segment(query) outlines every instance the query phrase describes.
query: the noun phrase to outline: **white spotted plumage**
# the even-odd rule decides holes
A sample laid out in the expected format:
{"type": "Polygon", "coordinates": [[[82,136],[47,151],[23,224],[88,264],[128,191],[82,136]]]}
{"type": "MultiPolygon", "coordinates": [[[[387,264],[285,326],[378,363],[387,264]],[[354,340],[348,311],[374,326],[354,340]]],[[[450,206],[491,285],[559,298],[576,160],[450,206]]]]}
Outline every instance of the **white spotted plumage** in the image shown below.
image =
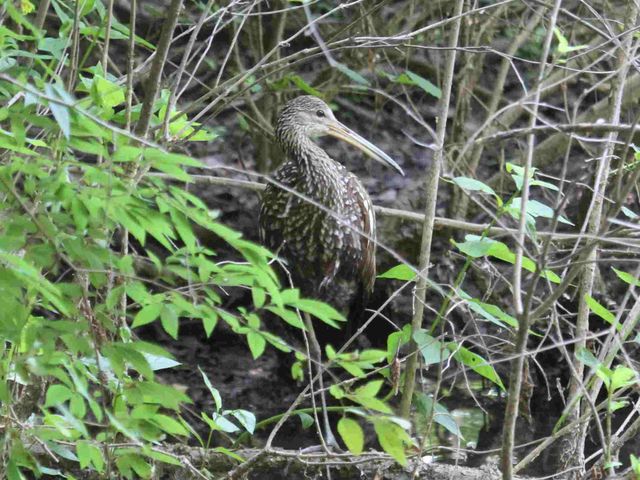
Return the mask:
{"type": "Polygon", "coordinates": [[[263,243],[287,261],[295,286],[299,287],[305,295],[329,299],[335,281],[360,282],[366,291],[371,291],[375,277],[375,219],[372,202],[358,178],[337,162],[311,140],[308,125],[305,131],[304,117],[295,116],[300,112],[314,112],[321,108],[329,109],[322,101],[313,97],[298,97],[288,104],[280,115],[276,129],[276,137],[289,159],[272,176],[274,182],[268,185],[263,195],[260,217],[260,231],[263,243]]]}

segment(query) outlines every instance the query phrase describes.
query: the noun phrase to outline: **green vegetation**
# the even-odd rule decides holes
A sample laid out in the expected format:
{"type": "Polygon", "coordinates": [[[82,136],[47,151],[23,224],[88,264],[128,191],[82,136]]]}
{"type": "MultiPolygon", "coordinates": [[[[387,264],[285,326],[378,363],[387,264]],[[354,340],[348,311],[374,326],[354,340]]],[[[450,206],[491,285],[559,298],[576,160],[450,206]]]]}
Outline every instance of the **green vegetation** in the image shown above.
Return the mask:
{"type": "Polygon", "coordinates": [[[0,5],[0,477],[15,480],[31,478],[162,478],[172,472],[185,478],[239,478],[249,473],[268,478],[287,469],[288,475],[374,475],[377,468],[389,468],[389,475],[431,474],[425,459],[473,457],[472,448],[499,452],[503,479],[522,473],[544,476],[560,471],[640,474],[638,399],[640,344],[638,205],[640,152],[637,6],[633,2],[529,4],[524,2],[422,2],[230,1],[1,0],[0,5]],[[321,97],[359,133],[377,132],[409,175],[393,181],[376,170],[357,170],[375,199],[397,209],[378,209],[378,290],[357,336],[323,344],[324,384],[332,420],[343,452],[278,451],[276,445],[303,449],[321,435],[321,405],[304,314],[312,315],[316,325],[345,332],[347,314],[331,304],[304,297],[286,278],[286,262],[257,242],[257,206],[249,190],[260,190],[282,157],[272,142],[272,126],[282,102],[301,93],[321,97]],[[234,383],[232,365],[249,370],[244,391],[234,383]],[[243,397],[260,378],[270,388],[243,397]],[[184,350],[199,352],[198,363],[186,363],[184,350]],[[549,465],[534,463],[545,450],[549,465]]]}

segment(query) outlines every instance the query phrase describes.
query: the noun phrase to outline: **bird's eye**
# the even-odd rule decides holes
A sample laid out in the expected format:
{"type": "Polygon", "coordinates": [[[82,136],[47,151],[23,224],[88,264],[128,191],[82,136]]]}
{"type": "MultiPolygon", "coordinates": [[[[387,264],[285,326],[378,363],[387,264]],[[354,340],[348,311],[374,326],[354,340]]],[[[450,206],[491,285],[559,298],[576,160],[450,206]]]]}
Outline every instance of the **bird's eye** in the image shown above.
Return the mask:
{"type": "Polygon", "coordinates": [[[322,110],[317,110],[316,113],[317,117],[321,118],[325,117],[325,112],[322,110]]]}

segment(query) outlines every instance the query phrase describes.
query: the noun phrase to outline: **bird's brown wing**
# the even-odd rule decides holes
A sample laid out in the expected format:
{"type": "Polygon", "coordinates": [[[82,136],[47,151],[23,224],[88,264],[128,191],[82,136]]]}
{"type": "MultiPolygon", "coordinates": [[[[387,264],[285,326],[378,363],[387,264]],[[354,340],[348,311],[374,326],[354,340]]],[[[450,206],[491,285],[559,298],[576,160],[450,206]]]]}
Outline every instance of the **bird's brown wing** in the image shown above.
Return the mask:
{"type": "MultiPolygon", "coordinates": [[[[273,183],[269,183],[262,195],[260,212],[259,217],[259,233],[262,244],[266,246],[275,252],[281,248],[284,240],[285,229],[288,221],[287,216],[288,207],[291,197],[286,191],[281,189],[273,183]]],[[[291,162],[287,162],[273,173],[273,179],[280,183],[288,185],[287,177],[295,178],[295,165],[291,162]]]]}
{"type": "Polygon", "coordinates": [[[375,250],[376,230],[375,215],[372,202],[368,194],[358,179],[354,175],[350,175],[348,184],[351,195],[354,200],[358,215],[361,220],[360,224],[363,235],[359,235],[360,239],[361,253],[359,268],[360,273],[364,290],[367,294],[372,292],[375,280],[376,272],[375,250]]]}

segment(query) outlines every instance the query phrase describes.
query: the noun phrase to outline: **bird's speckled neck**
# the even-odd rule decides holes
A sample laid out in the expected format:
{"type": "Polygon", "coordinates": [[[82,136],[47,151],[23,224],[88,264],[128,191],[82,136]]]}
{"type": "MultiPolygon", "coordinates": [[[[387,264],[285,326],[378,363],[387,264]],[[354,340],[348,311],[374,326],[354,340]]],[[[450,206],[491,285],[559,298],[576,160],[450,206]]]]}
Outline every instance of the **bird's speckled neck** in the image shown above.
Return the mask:
{"type": "Polygon", "coordinates": [[[321,163],[330,162],[334,163],[335,161],[305,133],[295,128],[286,128],[282,129],[276,128],[276,138],[287,157],[297,163],[302,171],[309,172],[316,169],[321,163]]]}

